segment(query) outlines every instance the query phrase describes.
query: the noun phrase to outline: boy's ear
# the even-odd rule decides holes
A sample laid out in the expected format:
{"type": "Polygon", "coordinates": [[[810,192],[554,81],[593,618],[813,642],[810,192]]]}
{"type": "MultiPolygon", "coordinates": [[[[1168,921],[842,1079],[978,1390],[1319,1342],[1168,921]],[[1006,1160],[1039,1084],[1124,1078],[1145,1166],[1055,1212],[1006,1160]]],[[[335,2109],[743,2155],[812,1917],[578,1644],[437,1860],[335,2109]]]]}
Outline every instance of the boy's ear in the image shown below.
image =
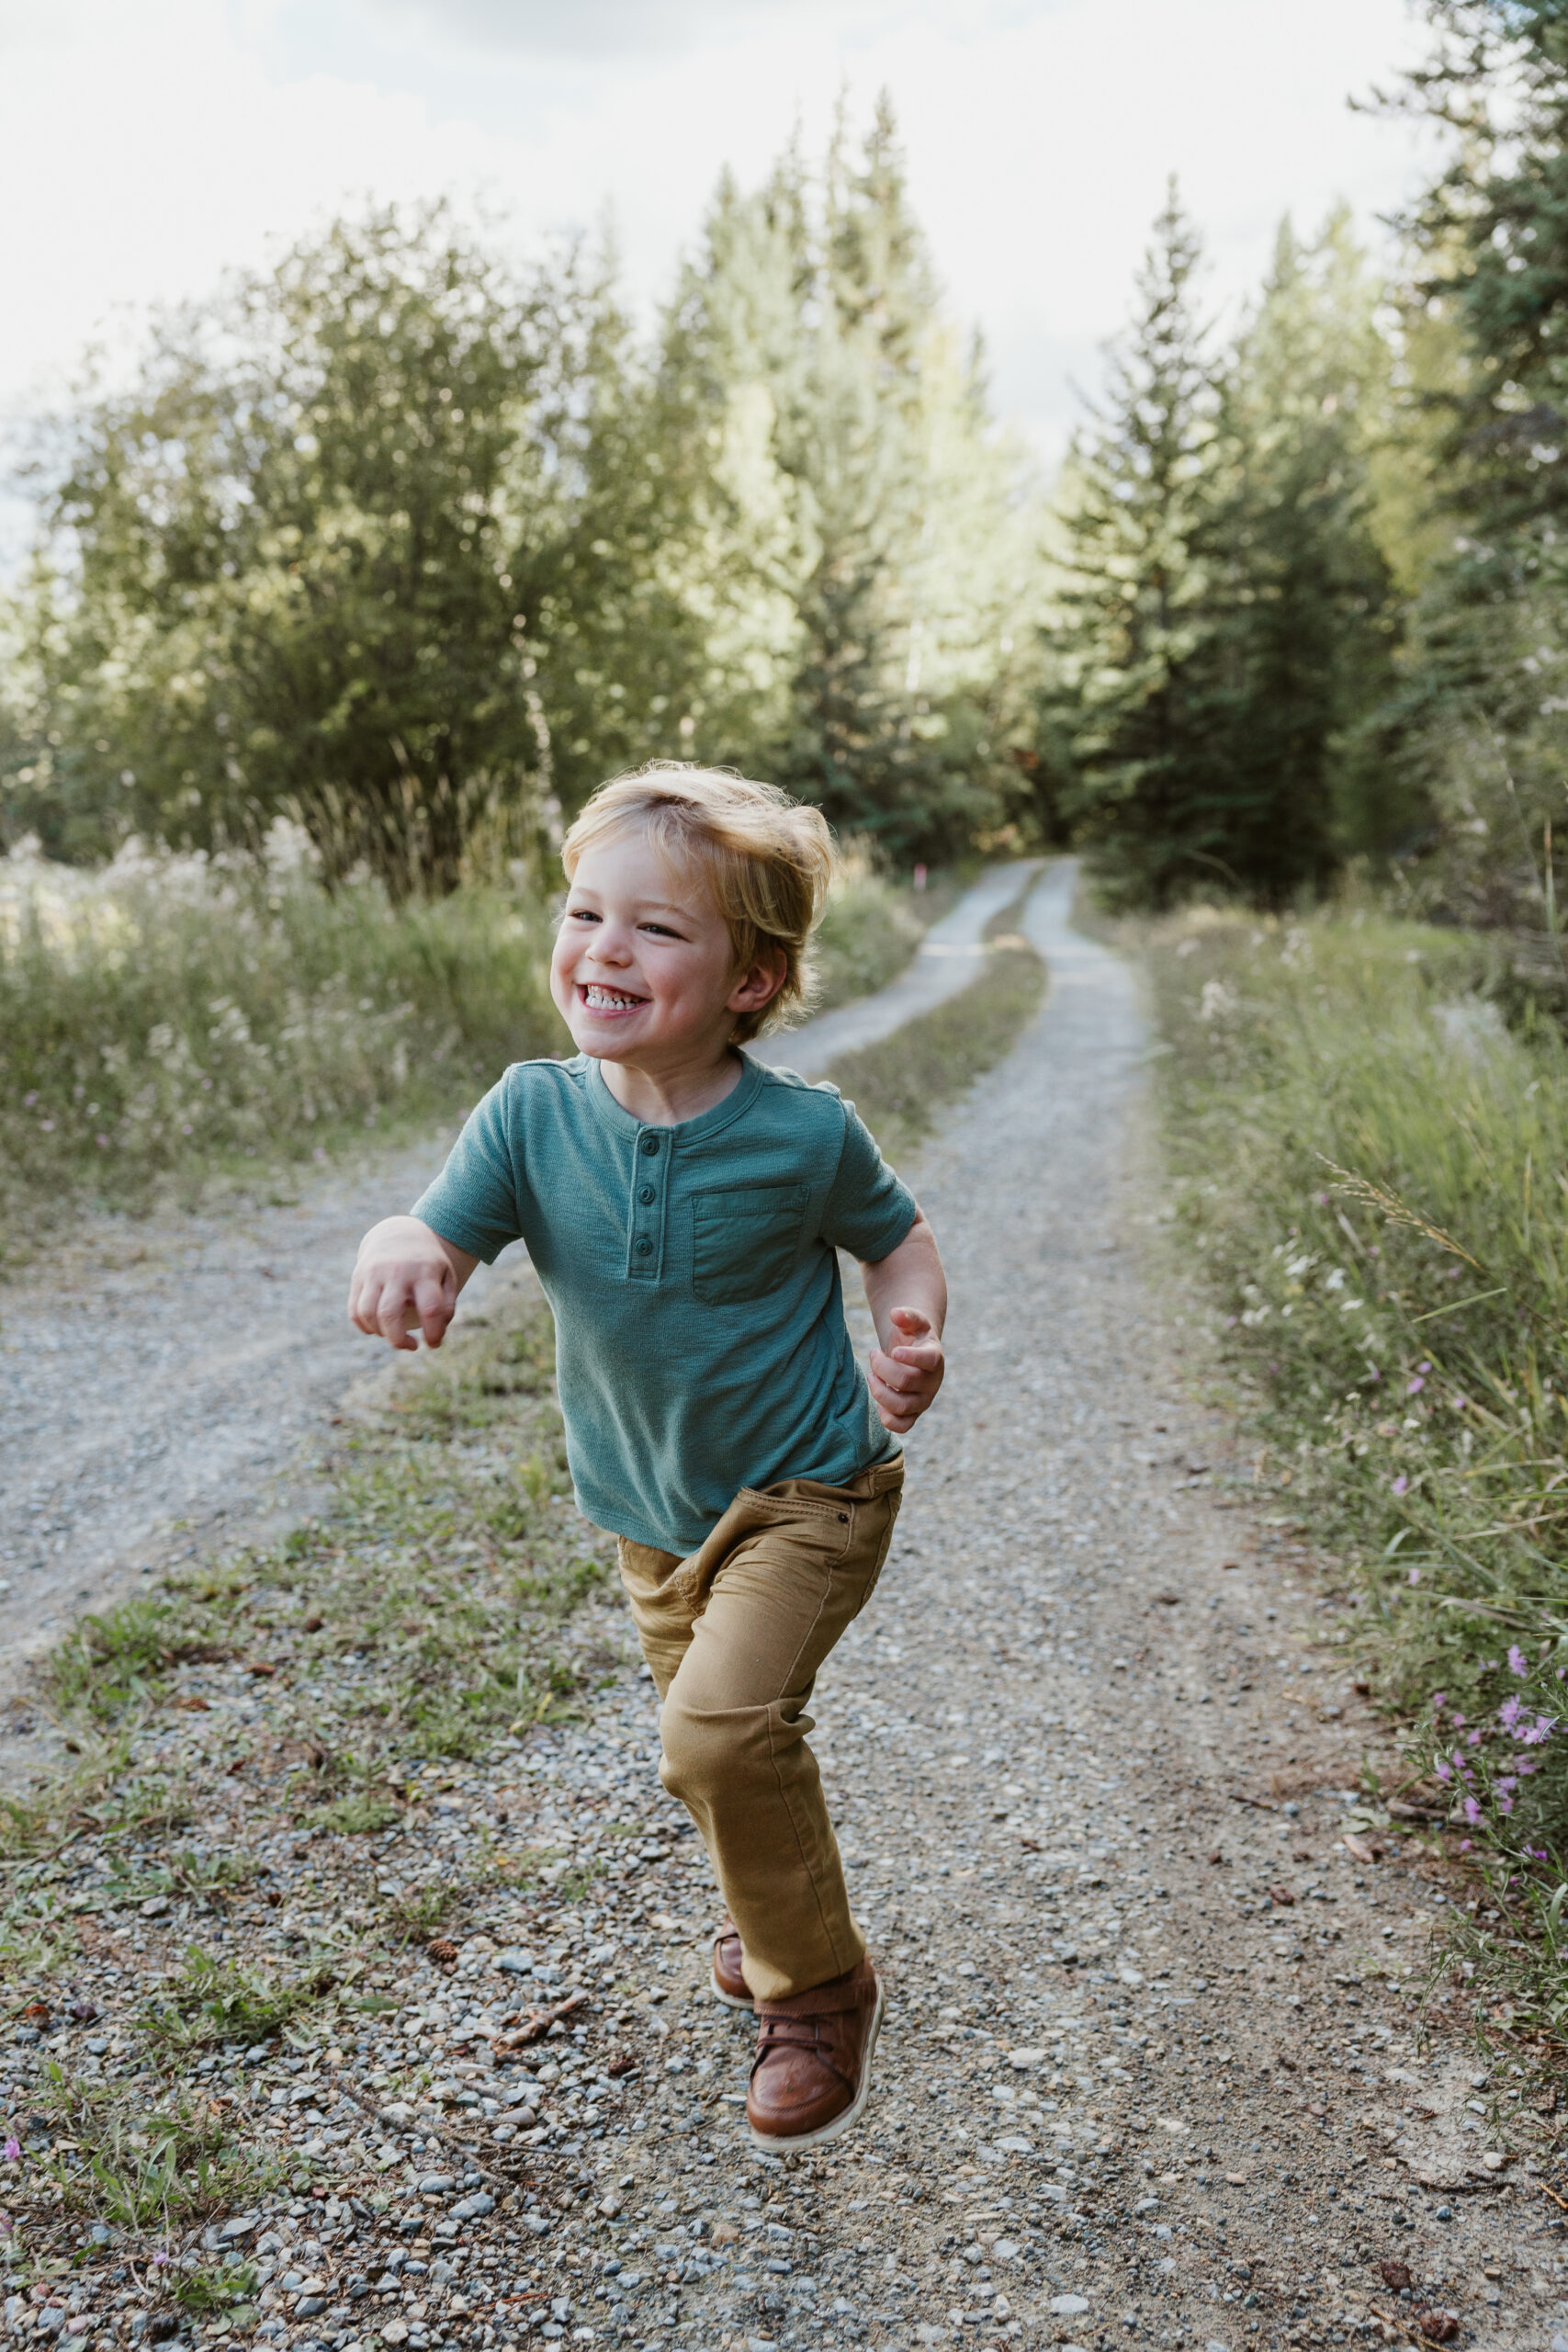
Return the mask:
{"type": "Polygon", "coordinates": [[[772,1001],[783,986],[787,974],[787,957],[783,948],[771,948],[761,952],[741,976],[726,1001],[727,1009],[737,1013],[760,1011],[772,1001]]]}

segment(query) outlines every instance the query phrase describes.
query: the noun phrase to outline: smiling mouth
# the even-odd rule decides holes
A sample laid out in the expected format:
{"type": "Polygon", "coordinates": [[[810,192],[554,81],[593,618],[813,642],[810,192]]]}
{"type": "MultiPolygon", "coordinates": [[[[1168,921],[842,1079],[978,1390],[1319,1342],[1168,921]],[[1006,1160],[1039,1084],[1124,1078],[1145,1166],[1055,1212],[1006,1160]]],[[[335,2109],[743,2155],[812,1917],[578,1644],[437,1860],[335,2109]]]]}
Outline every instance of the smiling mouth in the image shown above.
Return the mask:
{"type": "Polygon", "coordinates": [[[649,1000],[594,984],[579,985],[578,994],[582,1004],[588,1011],[605,1015],[624,1015],[638,1010],[649,1000]]]}

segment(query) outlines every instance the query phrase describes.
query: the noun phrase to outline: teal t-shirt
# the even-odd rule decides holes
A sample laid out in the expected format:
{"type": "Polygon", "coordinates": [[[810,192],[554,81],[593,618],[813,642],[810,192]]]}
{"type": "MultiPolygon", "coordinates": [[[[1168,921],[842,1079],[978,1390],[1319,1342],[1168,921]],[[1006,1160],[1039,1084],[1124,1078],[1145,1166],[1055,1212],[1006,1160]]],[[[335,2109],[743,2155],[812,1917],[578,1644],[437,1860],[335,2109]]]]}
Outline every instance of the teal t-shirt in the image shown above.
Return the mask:
{"type": "Polygon", "coordinates": [[[643,1125],[615,1101],[593,1058],[511,1066],[467,1122],[444,1170],[412,1212],[446,1239],[489,1263],[511,1241],[523,1239],[556,1317],[558,1382],[579,1507],[603,1529],[682,1555],[700,1545],[739,1490],[797,1476],[841,1485],[898,1448],[877,1417],[845,1324],[836,1249],[874,1262],[904,1240],[917,1205],[837,1090],[747,1058],[739,1083],[710,1112],[674,1126],[643,1125]]]}

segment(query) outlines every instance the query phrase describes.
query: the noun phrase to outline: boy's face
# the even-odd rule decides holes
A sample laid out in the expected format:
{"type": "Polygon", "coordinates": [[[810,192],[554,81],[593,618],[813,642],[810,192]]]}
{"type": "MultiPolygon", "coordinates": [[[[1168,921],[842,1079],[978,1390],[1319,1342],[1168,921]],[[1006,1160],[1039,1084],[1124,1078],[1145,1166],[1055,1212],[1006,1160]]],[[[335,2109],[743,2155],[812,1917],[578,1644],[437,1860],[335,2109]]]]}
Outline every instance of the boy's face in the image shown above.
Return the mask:
{"type": "Polygon", "coordinates": [[[769,1001],[783,978],[783,963],[739,974],[729,931],[699,873],[665,861],[641,827],[629,827],[587,848],[578,863],[552,957],[551,992],[580,1051],[599,1060],[651,1066],[723,1053],[737,1013],[769,1001]]]}

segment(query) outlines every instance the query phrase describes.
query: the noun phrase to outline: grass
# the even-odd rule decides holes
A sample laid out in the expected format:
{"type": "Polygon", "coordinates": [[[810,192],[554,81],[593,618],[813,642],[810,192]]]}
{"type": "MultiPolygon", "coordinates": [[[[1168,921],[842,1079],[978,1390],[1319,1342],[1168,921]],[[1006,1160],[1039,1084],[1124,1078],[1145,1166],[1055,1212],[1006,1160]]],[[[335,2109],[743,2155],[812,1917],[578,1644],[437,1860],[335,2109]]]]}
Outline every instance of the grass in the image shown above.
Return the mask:
{"type": "MultiPolygon", "coordinates": [[[[547,990],[551,908],[536,888],[472,885],[445,899],[392,901],[369,880],[322,888],[299,835],[278,827],[266,863],[149,852],[134,844],[96,873],[51,864],[26,844],[0,859],[0,1257],[87,1205],[141,1211],[173,1187],[186,1196],[216,1182],[257,1193],[289,1183],[289,1165],[334,1159],[378,1136],[460,1114],[510,1061],[571,1049],[547,990]]],[[[818,936],[823,1001],[837,1002],[884,986],[908,959],[945,896],[898,888],[852,843],[818,936]]]]}
{"type": "Polygon", "coordinates": [[[268,2041],[333,1988],[331,1973],[318,1969],[289,1983],[280,1983],[255,1969],[221,1962],[194,1945],[187,1952],[182,1972],[165,1986],[164,1997],[143,2012],[140,2030],[148,2047],[166,2062],[175,2063],[196,2052],[225,2044],[255,2045],[268,2041]]]}
{"type": "Polygon", "coordinates": [[[1174,1218],[1189,1260],[1206,1270],[1217,1338],[1247,1381],[1259,1447],[1256,1476],[1340,1553],[1359,1589],[1354,1619],[1374,1694],[1404,1726],[1410,1782],[1403,1792],[1448,1822],[1450,1847],[1485,1860],[1504,1920],[1477,1981],[1506,1987],[1511,2015],[1555,2033],[1568,2018],[1557,1958],[1568,1827],[1568,1061],[1560,1028],[1517,989],[1492,942],[1352,910],[1280,924],[1201,911],[1156,928],[1146,942],[1164,1045],[1162,1089],[1174,1218]]]}
{"type": "Polygon", "coordinates": [[[51,2151],[40,2167],[69,2211],[90,2212],[112,2226],[141,2235],[161,2234],[254,2199],[278,2185],[280,2168],[243,2145],[216,2102],[176,2091],[151,2100],[139,2086],[84,2082],[51,2065],[43,2085],[40,2107],[51,2132],[51,2151]]]}
{"type": "Polygon", "coordinates": [[[884,1039],[840,1057],[827,1072],[874,1133],[886,1157],[896,1163],[912,1155],[932,1130],[940,1110],[961,1096],[979,1075],[1002,1059],[1043,1001],[1048,977],[1043,961],[1016,932],[1022,896],[987,926],[988,955],[977,977],[952,998],[884,1039]]]}
{"type": "Polygon", "coordinates": [[[548,910],[527,892],[474,887],[446,900],[392,903],[369,881],[325,891],[291,838],[279,835],[270,865],[130,849],[98,873],[50,865],[24,847],[0,861],[0,1207],[28,1224],[85,1202],[137,1209],[169,1183],[223,1175],[262,1184],[287,1160],[319,1161],[389,1125],[451,1114],[507,1062],[567,1044],[547,989],[548,910]]]}

